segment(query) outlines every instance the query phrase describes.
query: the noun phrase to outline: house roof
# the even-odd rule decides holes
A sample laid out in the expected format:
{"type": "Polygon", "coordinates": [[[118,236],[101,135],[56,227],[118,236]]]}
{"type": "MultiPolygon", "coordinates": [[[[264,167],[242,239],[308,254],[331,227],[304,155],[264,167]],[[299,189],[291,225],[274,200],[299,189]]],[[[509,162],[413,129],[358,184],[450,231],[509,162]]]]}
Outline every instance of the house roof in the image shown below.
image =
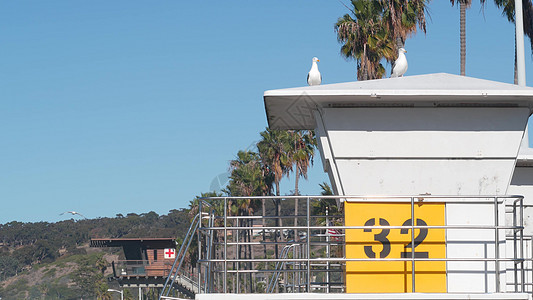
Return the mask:
{"type": "Polygon", "coordinates": [[[91,239],[90,247],[131,247],[133,246],[141,248],[161,249],[166,248],[172,248],[176,246],[176,242],[175,238],[122,238],[108,239],[102,238],[104,239],[91,239]]]}
{"type": "Polygon", "coordinates": [[[443,107],[465,106],[484,107],[489,106],[514,107],[519,106],[533,108],[533,88],[463,76],[442,73],[432,74],[383,79],[291,88],[265,91],[264,96],[265,106],[269,127],[273,129],[314,129],[315,123],[313,111],[318,107],[412,107],[416,106],[443,107]]]}

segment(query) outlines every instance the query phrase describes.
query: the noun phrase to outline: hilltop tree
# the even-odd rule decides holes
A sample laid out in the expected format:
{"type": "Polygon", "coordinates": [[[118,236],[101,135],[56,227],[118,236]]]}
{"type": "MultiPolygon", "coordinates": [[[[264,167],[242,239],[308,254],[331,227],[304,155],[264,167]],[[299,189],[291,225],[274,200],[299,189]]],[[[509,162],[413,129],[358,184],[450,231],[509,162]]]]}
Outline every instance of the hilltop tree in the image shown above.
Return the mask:
{"type": "Polygon", "coordinates": [[[12,257],[5,255],[1,255],[0,258],[0,280],[4,280],[9,277],[17,275],[21,270],[21,266],[20,262],[16,259],[12,257]]]}

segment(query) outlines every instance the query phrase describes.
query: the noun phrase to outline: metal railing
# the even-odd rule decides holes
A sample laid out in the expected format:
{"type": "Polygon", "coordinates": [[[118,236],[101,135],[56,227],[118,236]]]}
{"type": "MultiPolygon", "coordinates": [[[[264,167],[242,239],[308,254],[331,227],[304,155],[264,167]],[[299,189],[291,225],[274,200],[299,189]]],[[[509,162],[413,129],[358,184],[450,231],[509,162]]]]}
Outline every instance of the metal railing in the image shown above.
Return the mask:
{"type": "Polygon", "coordinates": [[[197,232],[199,226],[202,213],[200,210],[199,213],[194,217],[181,245],[179,250],[171,267],[167,275],[166,274],[167,278],[164,285],[160,295],[158,299],[163,299],[163,297],[168,297],[172,288],[175,283],[184,285],[186,289],[190,290],[192,292],[201,292],[200,284],[195,284],[195,280],[190,280],[195,276],[187,276],[182,274],[181,271],[187,252],[197,232]]]}
{"type": "Polygon", "coordinates": [[[172,261],[166,260],[122,260],[118,261],[112,261],[113,270],[115,277],[140,276],[168,276],[170,269],[172,265],[172,261]]]}
{"type": "Polygon", "coordinates": [[[388,196],[297,196],[275,197],[218,197],[201,199],[199,206],[200,221],[197,232],[198,248],[198,285],[204,293],[339,292],[346,292],[345,272],[347,264],[354,262],[370,262],[397,261],[411,264],[411,292],[417,292],[417,262],[482,262],[494,266],[486,272],[494,275],[494,292],[506,292],[506,282],[500,282],[508,263],[513,263],[514,280],[512,292],[525,292],[528,284],[525,279],[523,235],[523,205],[521,196],[436,196],[432,195],[388,196]],[[342,206],[346,203],[402,203],[410,206],[410,218],[402,225],[380,225],[378,229],[410,231],[409,243],[410,253],[398,258],[346,257],[346,247],[345,232],[369,231],[369,225],[346,226],[342,206]],[[414,252],[418,241],[414,231],[481,231],[494,233],[486,245],[493,245],[492,255],[483,257],[421,257],[414,252]],[[483,205],[492,209],[493,219],[484,224],[426,225],[417,222],[415,211],[416,207],[428,203],[441,203],[445,205],[483,205]],[[503,256],[500,252],[505,243],[506,231],[511,232],[514,253],[503,256]],[[505,224],[505,203],[509,203],[513,218],[513,224],[505,224]],[[295,200],[299,200],[297,210],[304,213],[295,213],[295,200]],[[279,202],[281,209],[274,204],[279,202]],[[261,207],[266,207],[266,211],[262,211],[261,207]]]}

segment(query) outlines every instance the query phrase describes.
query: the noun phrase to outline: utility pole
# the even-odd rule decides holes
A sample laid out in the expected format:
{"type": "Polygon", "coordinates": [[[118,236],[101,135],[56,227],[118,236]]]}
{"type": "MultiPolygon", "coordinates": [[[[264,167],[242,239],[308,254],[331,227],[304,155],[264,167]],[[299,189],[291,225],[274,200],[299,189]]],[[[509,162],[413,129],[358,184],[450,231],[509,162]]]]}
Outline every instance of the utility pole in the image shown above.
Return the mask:
{"type": "MultiPolygon", "coordinates": [[[[515,0],[515,21],[516,55],[516,62],[518,85],[521,86],[526,86],[525,60],[524,42],[523,19],[523,15],[522,0],[515,0]]],[[[529,143],[528,126],[527,124],[522,141],[521,146],[522,149],[526,149],[529,148],[529,143]]]]}
{"type": "Polygon", "coordinates": [[[522,0],[515,0],[515,23],[516,45],[517,64],[518,86],[526,86],[525,60],[524,45],[523,17],[522,0]]]}

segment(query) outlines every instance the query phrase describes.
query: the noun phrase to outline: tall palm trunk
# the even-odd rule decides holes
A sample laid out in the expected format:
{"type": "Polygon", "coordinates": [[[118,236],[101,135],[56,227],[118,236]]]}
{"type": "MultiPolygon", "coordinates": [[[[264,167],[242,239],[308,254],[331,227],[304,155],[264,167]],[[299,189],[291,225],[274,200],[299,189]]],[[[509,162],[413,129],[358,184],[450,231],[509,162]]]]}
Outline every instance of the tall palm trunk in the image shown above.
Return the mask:
{"type": "Polygon", "coordinates": [[[462,76],[465,76],[466,58],[466,8],[467,4],[463,1],[459,0],[460,10],[460,72],[462,76]]]}
{"type": "Polygon", "coordinates": [[[367,45],[366,43],[364,44],[363,55],[361,61],[361,67],[363,70],[362,78],[359,80],[369,80],[368,70],[367,57],[367,45]]]}
{"type": "Polygon", "coordinates": [[[300,196],[299,189],[299,180],[300,174],[299,169],[297,164],[296,166],[295,182],[295,186],[294,195],[298,196],[299,194],[300,196]]]}
{"type": "MultiPolygon", "coordinates": [[[[400,36],[399,35],[396,39],[396,45],[397,49],[403,48],[405,47],[405,43],[404,39],[400,36]]],[[[397,52],[396,50],[395,52],[397,52]]]]}

